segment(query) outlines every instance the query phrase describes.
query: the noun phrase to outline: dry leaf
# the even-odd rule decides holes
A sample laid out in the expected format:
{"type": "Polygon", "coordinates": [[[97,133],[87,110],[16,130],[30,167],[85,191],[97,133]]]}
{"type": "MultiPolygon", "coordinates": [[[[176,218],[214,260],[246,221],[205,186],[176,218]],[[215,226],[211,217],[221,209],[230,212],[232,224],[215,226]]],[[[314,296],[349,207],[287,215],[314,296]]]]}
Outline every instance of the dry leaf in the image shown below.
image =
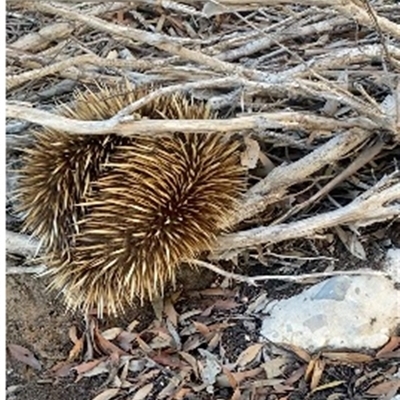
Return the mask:
{"type": "Polygon", "coordinates": [[[136,339],[137,335],[138,334],[126,331],[122,331],[118,336],[117,338],[118,346],[123,350],[127,352],[131,349],[132,345],[132,342],[136,339]]]}
{"type": "Polygon", "coordinates": [[[237,390],[238,383],[235,378],[231,371],[225,367],[222,367],[222,371],[223,373],[226,377],[228,381],[230,386],[235,389],[236,388],[237,390]]]}
{"type": "Polygon", "coordinates": [[[126,329],[127,332],[131,332],[141,323],[137,320],[135,320],[131,322],[126,329]]]}
{"type": "Polygon", "coordinates": [[[212,17],[226,12],[226,8],[213,1],[208,1],[203,7],[202,12],[207,18],[212,17]]]}
{"type": "Polygon", "coordinates": [[[205,309],[201,314],[202,317],[209,317],[211,314],[214,308],[214,304],[212,304],[212,305],[205,309]]]}
{"type": "Polygon", "coordinates": [[[253,378],[263,372],[263,369],[260,367],[256,368],[251,370],[233,373],[233,375],[234,379],[238,382],[239,385],[244,379],[250,378],[253,378]]]}
{"type": "Polygon", "coordinates": [[[120,389],[116,388],[109,388],[111,389],[107,389],[92,399],[95,400],[109,400],[113,398],[119,393],[120,389]]]}
{"type": "Polygon", "coordinates": [[[181,352],[178,353],[184,360],[185,361],[189,364],[193,371],[197,379],[198,377],[199,379],[199,374],[197,362],[196,358],[189,354],[189,353],[181,351],[181,352]]]}
{"type": "Polygon", "coordinates": [[[368,389],[367,392],[370,395],[378,396],[381,395],[385,395],[389,392],[394,390],[396,392],[400,387],[400,379],[392,379],[394,380],[389,380],[378,384],[368,389]]]}
{"type": "Polygon", "coordinates": [[[76,326],[71,326],[69,330],[69,337],[72,342],[74,344],[79,340],[77,336],[77,330],[76,326]]]}
{"type": "Polygon", "coordinates": [[[154,370],[150,370],[148,373],[140,374],[139,377],[139,382],[143,383],[152,380],[150,381],[154,381],[159,374],[160,376],[161,370],[159,369],[152,369],[154,370]]]}
{"type": "Polygon", "coordinates": [[[282,374],[282,367],[286,365],[289,361],[284,357],[278,357],[273,359],[272,359],[262,364],[261,366],[264,370],[268,379],[270,379],[278,377],[282,374]]]}
{"type": "Polygon", "coordinates": [[[335,229],[339,237],[339,238],[352,255],[353,255],[359,259],[364,260],[366,260],[366,254],[365,250],[363,246],[354,233],[346,231],[340,227],[336,227],[335,229]]]}
{"type": "Polygon", "coordinates": [[[99,359],[86,362],[72,368],[74,370],[79,374],[77,375],[82,375],[87,373],[92,370],[96,367],[101,363],[104,362],[104,357],[103,359],[99,359]]]}
{"type": "Polygon", "coordinates": [[[171,368],[178,368],[176,369],[182,368],[183,364],[182,363],[179,359],[178,357],[163,353],[156,355],[152,357],[152,360],[157,363],[171,368]]]}
{"type": "Polygon", "coordinates": [[[21,346],[13,344],[9,344],[8,347],[10,354],[14,359],[27,365],[31,367],[36,370],[41,371],[42,367],[40,363],[31,351],[21,346]]]}
{"type": "Polygon", "coordinates": [[[287,386],[281,383],[278,383],[274,385],[273,388],[275,392],[276,393],[283,394],[289,392],[293,390],[293,387],[291,386],[287,386]]]}
{"type": "Polygon", "coordinates": [[[307,366],[305,373],[305,381],[308,382],[309,382],[312,376],[314,369],[315,366],[317,362],[317,360],[318,359],[314,358],[312,359],[311,359],[307,366]]]}
{"type": "Polygon", "coordinates": [[[153,352],[152,348],[138,335],[136,338],[136,340],[141,350],[145,352],[147,354],[149,354],[153,352]]]}
{"type": "Polygon", "coordinates": [[[264,171],[268,174],[276,167],[275,165],[269,157],[264,152],[260,151],[259,154],[259,159],[263,166],[264,171]]]}
{"type": "Polygon", "coordinates": [[[116,50],[112,50],[107,54],[106,59],[117,59],[118,57],[118,52],[116,50]]]}
{"type": "Polygon", "coordinates": [[[209,328],[206,325],[199,322],[193,321],[193,324],[200,333],[205,336],[209,334],[210,332],[209,328]]]}
{"type": "Polygon", "coordinates": [[[311,360],[311,356],[303,349],[299,347],[292,344],[286,344],[282,346],[283,348],[295,353],[295,355],[307,363],[309,363],[311,360]]]}
{"type": "Polygon", "coordinates": [[[174,395],[173,399],[176,400],[182,400],[186,399],[188,394],[191,393],[191,389],[187,388],[180,388],[174,395]]]}
{"type": "Polygon", "coordinates": [[[99,347],[102,352],[109,355],[116,353],[120,355],[122,355],[126,354],[124,351],[114,344],[109,341],[109,340],[105,339],[99,331],[97,327],[95,327],[94,332],[94,336],[95,340],[99,347]]]}
{"type": "Polygon", "coordinates": [[[181,339],[179,334],[176,328],[176,324],[175,326],[171,321],[167,319],[166,323],[169,335],[170,335],[173,340],[173,347],[179,350],[181,349],[182,345],[181,339]]]}
{"type": "Polygon", "coordinates": [[[195,334],[197,335],[190,336],[183,346],[183,350],[186,352],[196,349],[205,342],[204,337],[199,335],[200,334],[195,334]]]}
{"type": "Polygon", "coordinates": [[[285,381],[285,385],[292,385],[301,379],[305,374],[306,367],[302,366],[301,367],[294,371],[289,378],[285,381]]]}
{"type": "Polygon", "coordinates": [[[51,374],[57,377],[68,377],[70,374],[71,370],[74,366],[75,365],[71,363],[66,361],[62,361],[53,366],[50,370],[51,374]]]}
{"type": "Polygon", "coordinates": [[[256,298],[253,302],[249,304],[247,309],[245,313],[248,314],[259,313],[266,308],[266,305],[271,301],[268,297],[268,293],[262,293],[261,295],[256,298]]]}
{"type": "Polygon", "coordinates": [[[81,337],[81,338],[75,341],[73,347],[69,353],[69,355],[67,361],[70,362],[75,360],[80,355],[83,350],[84,342],[84,337],[81,337]]]}
{"type": "Polygon", "coordinates": [[[101,333],[101,334],[105,340],[111,341],[117,338],[123,330],[122,328],[118,327],[113,327],[115,328],[111,328],[101,333]]]}
{"type": "Polygon", "coordinates": [[[199,292],[202,296],[222,296],[229,297],[231,294],[233,297],[234,293],[234,292],[224,289],[220,287],[214,287],[216,288],[211,288],[205,289],[199,292]]]}
{"type": "Polygon", "coordinates": [[[130,363],[131,359],[131,357],[127,357],[129,358],[124,359],[124,361],[120,360],[123,362],[123,367],[120,376],[120,378],[123,384],[126,381],[129,370],[130,363]]]}
{"type": "Polygon", "coordinates": [[[336,387],[341,385],[347,382],[345,381],[335,381],[327,383],[315,388],[312,392],[313,393],[324,390],[336,387]]]}
{"type": "Polygon", "coordinates": [[[178,314],[173,305],[170,299],[168,299],[165,301],[164,308],[164,312],[167,317],[172,323],[175,327],[178,325],[179,314],[178,314]]]}
{"type": "Polygon", "coordinates": [[[214,308],[218,309],[219,310],[230,310],[238,307],[241,305],[236,302],[232,300],[217,300],[214,304],[214,308]]]}
{"type": "Polygon", "coordinates": [[[222,337],[222,332],[214,332],[216,333],[211,333],[209,338],[208,339],[208,343],[207,350],[212,351],[218,346],[222,337]]]}
{"type": "Polygon", "coordinates": [[[347,352],[349,353],[341,352],[323,352],[322,356],[331,360],[352,363],[358,363],[371,362],[374,358],[368,355],[360,353],[355,353],[347,352]]]}
{"type": "Polygon", "coordinates": [[[224,322],[220,323],[217,323],[209,325],[208,324],[208,329],[211,331],[221,331],[227,328],[234,326],[236,326],[235,323],[231,323],[224,322]]]}
{"type": "Polygon", "coordinates": [[[400,346],[400,337],[398,336],[394,336],[396,337],[391,337],[387,344],[377,352],[376,357],[377,358],[379,358],[383,356],[391,353],[399,346],[400,346]]]}
{"type": "Polygon", "coordinates": [[[329,395],[327,399],[325,400],[342,400],[343,398],[342,394],[340,393],[334,393],[330,395],[329,395]]]}
{"type": "Polygon", "coordinates": [[[169,348],[174,347],[175,343],[175,342],[171,336],[165,332],[159,331],[157,336],[154,337],[149,344],[150,348],[154,350],[169,348]]]}
{"type": "Polygon", "coordinates": [[[128,366],[129,371],[136,373],[141,372],[146,368],[147,360],[144,358],[140,358],[142,359],[135,360],[131,360],[129,363],[129,368],[128,366]]]}
{"type": "Polygon", "coordinates": [[[241,165],[249,169],[254,169],[256,166],[259,158],[260,148],[259,143],[255,140],[245,136],[244,141],[246,145],[246,149],[241,155],[241,165]]]}
{"type": "Polygon", "coordinates": [[[241,397],[241,393],[239,388],[236,388],[230,400],[239,400],[243,397],[241,397]]]}
{"type": "Polygon", "coordinates": [[[145,400],[152,390],[154,385],[151,383],[149,383],[138,390],[132,398],[132,400],[145,400]]]}
{"type": "Polygon", "coordinates": [[[318,386],[325,368],[325,361],[318,359],[315,364],[310,384],[310,387],[312,391],[316,389],[318,386]]]}
{"type": "MultiPolygon", "coordinates": [[[[185,384],[185,379],[187,376],[191,371],[191,369],[186,367],[182,369],[179,373],[172,377],[167,385],[162,391],[158,393],[157,398],[158,399],[162,399],[166,397],[167,397],[171,398],[171,394],[172,395],[181,387],[185,384]]],[[[172,397],[175,398],[175,396],[172,397]]]]}
{"type": "Polygon", "coordinates": [[[255,344],[250,346],[240,354],[236,362],[236,365],[243,367],[252,362],[258,355],[263,346],[263,344],[255,344]]]}

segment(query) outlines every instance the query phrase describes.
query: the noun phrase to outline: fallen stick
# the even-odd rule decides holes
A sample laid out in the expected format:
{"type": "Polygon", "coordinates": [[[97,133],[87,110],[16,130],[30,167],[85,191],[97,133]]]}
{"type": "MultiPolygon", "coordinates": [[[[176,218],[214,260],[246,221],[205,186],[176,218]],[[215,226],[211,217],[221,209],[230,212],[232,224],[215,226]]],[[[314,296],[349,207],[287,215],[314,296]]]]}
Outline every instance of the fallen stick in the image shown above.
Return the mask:
{"type": "Polygon", "coordinates": [[[364,193],[347,205],[339,209],[287,224],[281,224],[270,226],[264,226],[230,234],[220,238],[214,254],[211,258],[224,258],[223,252],[234,250],[239,252],[242,249],[256,246],[262,244],[269,244],[281,242],[286,240],[310,237],[319,231],[339,225],[356,224],[360,226],[364,226],[391,218],[400,216],[400,204],[388,205],[384,205],[400,199],[400,179],[395,177],[399,173],[396,173],[391,176],[385,177],[373,187],[364,193]]]}
{"type": "Polygon", "coordinates": [[[27,235],[14,232],[6,230],[6,253],[18,254],[27,257],[34,257],[37,255],[39,247],[39,242],[27,235]]]}

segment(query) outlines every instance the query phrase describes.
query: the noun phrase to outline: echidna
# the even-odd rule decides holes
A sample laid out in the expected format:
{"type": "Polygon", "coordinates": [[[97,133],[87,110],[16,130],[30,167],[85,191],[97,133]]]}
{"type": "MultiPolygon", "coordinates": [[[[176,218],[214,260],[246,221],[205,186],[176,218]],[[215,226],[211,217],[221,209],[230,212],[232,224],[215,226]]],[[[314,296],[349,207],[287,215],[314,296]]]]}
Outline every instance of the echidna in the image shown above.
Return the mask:
{"type": "MultiPolygon", "coordinates": [[[[104,310],[117,315],[136,299],[143,301],[161,296],[167,283],[174,284],[176,273],[180,265],[211,249],[218,234],[229,226],[230,217],[237,208],[239,198],[244,188],[244,170],[240,163],[237,142],[220,134],[191,134],[177,133],[163,137],[144,136],[136,137],[77,135],[45,129],[34,134],[36,141],[24,158],[24,166],[20,172],[19,189],[20,209],[26,218],[24,228],[41,239],[47,256],[46,262],[51,280],[50,287],[62,292],[69,308],[87,311],[96,307],[100,316],[104,310]]],[[[136,90],[129,86],[112,89],[100,88],[98,92],[79,92],[74,107],[61,109],[62,114],[84,120],[99,120],[109,118],[134,101],[148,93],[150,89],[136,90]]],[[[205,105],[192,103],[181,95],[161,97],[137,111],[141,117],[161,119],[205,119],[214,117],[205,105]]]]}

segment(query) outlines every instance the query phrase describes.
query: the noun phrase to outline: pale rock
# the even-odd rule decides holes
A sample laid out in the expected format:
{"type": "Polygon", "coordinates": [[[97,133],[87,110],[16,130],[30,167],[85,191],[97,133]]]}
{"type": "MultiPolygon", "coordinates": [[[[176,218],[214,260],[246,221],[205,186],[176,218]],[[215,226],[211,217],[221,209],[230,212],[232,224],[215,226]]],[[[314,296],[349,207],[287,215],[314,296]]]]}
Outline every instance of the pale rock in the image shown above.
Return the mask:
{"type": "Polygon", "coordinates": [[[385,272],[391,277],[391,279],[398,283],[400,283],[400,249],[398,248],[393,248],[389,250],[388,251],[386,257],[384,268],[385,272]]]}
{"type": "Polygon", "coordinates": [[[266,339],[276,343],[290,343],[312,352],[324,349],[348,349],[352,350],[371,349],[376,349],[384,345],[400,323],[400,291],[396,290],[392,280],[382,276],[360,275],[362,276],[339,276],[328,279],[306,290],[302,293],[289,299],[269,303],[263,312],[270,314],[264,317],[261,330],[261,340],[266,339]]]}

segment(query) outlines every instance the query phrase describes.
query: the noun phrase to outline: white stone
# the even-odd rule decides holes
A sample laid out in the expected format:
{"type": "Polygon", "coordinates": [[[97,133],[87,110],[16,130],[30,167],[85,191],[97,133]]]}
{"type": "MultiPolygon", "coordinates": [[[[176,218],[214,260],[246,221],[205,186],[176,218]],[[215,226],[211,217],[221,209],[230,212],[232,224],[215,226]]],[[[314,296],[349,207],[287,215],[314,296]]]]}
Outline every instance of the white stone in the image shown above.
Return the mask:
{"type": "Polygon", "coordinates": [[[290,343],[312,352],[324,349],[348,349],[352,350],[375,349],[383,346],[400,323],[400,291],[396,290],[393,281],[383,276],[376,276],[363,275],[359,276],[340,276],[331,278],[312,287],[297,296],[268,305],[264,311],[270,314],[262,319],[261,337],[276,343],[290,343]]]}
{"type": "Polygon", "coordinates": [[[394,248],[389,250],[388,251],[386,257],[386,261],[384,265],[384,269],[390,276],[395,282],[400,283],[400,249],[394,248]]]}

